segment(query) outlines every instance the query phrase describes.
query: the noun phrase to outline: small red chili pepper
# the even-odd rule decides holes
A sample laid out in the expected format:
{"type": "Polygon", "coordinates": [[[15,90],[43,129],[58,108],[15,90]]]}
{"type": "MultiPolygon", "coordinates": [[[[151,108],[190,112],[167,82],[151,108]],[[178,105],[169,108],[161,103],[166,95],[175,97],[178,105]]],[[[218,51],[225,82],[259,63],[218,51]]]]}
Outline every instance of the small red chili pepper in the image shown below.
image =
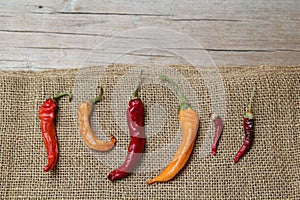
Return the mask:
{"type": "Polygon", "coordinates": [[[123,164],[108,175],[108,180],[113,181],[120,179],[129,175],[139,161],[142,155],[144,148],[145,144],[144,121],[144,110],[143,103],[139,97],[138,99],[138,91],[140,83],[136,87],[129,102],[129,106],[127,110],[127,122],[130,134],[131,139],[129,144],[127,156],[123,164]]]}
{"type": "Polygon", "coordinates": [[[215,157],[217,153],[217,148],[219,139],[222,133],[223,127],[223,122],[220,116],[217,115],[213,113],[211,115],[211,119],[213,120],[215,128],[215,132],[212,146],[212,153],[215,157]]]}
{"type": "Polygon", "coordinates": [[[243,143],[236,155],[234,159],[234,163],[237,163],[242,156],[251,148],[254,138],[254,117],[251,108],[252,100],[254,96],[255,88],[254,86],[246,114],[244,117],[243,122],[244,122],[243,126],[245,134],[245,138],[243,143]]]}
{"type": "Polygon", "coordinates": [[[57,108],[57,100],[63,96],[68,95],[71,101],[72,95],[71,93],[60,93],[53,98],[47,99],[42,105],[39,110],[39,117],[41,120],[40,125],[42,133],[43,140],[47,151],[48,159],[48,163],[44,170],[46,172],[50,171],[55,165],[57,161],[58,157],[58,146],[56,134],[55,123],[55,112],[57,108]]]}

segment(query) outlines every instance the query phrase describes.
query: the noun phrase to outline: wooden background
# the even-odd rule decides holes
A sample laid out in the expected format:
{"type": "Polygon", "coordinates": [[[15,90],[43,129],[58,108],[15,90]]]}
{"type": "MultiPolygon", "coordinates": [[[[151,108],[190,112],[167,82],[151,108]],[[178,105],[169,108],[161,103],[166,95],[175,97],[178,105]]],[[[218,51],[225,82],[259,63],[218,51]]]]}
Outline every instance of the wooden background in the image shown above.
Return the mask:
{"type": "MultiPolygon", "coordinates": [[[[138,0],[134,1],[98,0],[85,1],[73,0],[42,1],[30,0],[2,0],[0,4],[0,69],[35,69],[68,68],[81,67],[96,64],[107,64],[107,60],[96,55],[88,56],[104,42],[108,39],[126,31],[146,27],[155,27],[159,29],[166,29],[181,33],[193,39],[203,47],[200,48],[191,47],[187,44],[183,44],[172,41],[174,49],[179,49],[187,53],[207,51],[216,65],[259,65],[263,64],[278,65],[300,65],[300,42],[299,38],[300,18],[300,0],[275,1],[271,0],[255,0],[251,1],[237,0],[225,0],[221,1],[209,0],[198,1],[194,0],[172,0],[158,1],[138,0]]],[[[114,43],[110,46],[106,44],[104,57],[129,55],[129,61],[137,57],[139,62],[144,59],[148,60],[159,58],[158,62],[170,57],[168,51],[143,51],[132,51],[122,52],[124,46],[136,48],[135,43],[136,39],[134,34],[126,37],[126,33],[120,42],[120,46],[114,43]]],[[[160,41],[159,33],[152,36],[159,42],[166,42],[166,37],[160,41]]],[[[140,37],[140,43],[147,42],[149,37],[140,37]]],[[[126,62],[126,59],[121,59],[117,62],[126,62]]]]}

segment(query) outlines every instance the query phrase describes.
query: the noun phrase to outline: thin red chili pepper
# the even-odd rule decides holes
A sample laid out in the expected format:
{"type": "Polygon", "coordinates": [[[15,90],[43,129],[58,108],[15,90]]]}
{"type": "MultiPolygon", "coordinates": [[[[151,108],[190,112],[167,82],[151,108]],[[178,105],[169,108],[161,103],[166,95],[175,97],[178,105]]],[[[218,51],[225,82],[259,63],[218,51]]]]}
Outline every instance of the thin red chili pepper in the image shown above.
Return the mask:
{"type": "Polygon", "coordinates": [[[255,87],[254,87],[252,92],[250,100],[246,114],[244,117],[243,121],[244,123],[243,125],[245,134],[245,138],[243,143],[236,155],[234,159],[234,163],[237,163],[242,156],[251,148],[254,138],[254,117],[251,108],[251,106],[255,90],[255,87]]]}
{"type": "Polygon", "coordinates": [[[127,156],[123,164],[108,175],[108,180],[113,181],[120,179],[129,175],[139,161],[142,155],[144,148],[145,144],[144,121],[144,110],[143,103],[139,97],[138,99],[138,91],[140,83],[136,87],[129,102],[129,106],[127,110],[127,122],[130,134],[131,139],[129,144],[127,156]]]}
{"type": "Polygon", "coordinates": [[[213,113],[211,115],[211,119],[213,120],[215,128],[215,132],[212,146],[212,153],[215,157],[217,153],[217,148],[220,136],[221,136],[223,128],[223,122],[220,116],[217,115],[213,113]]]}
{"type": "Polygon", "coordinates": [[[41,120],[40,125],[42,133],[43,140],[47,151],[48,159],[48,163],[46,167],[44,169],[45,173],[53,169],[56,164],[58,157],[58,146],[56,134],[55,121],[55,112],[57,108],[57,100],[63,96],[68,95],[71,101],[72,95],[71,93],[60,93],[53,98],[47,99],[42,105],[39,110],[39,117],[41,120]]]}

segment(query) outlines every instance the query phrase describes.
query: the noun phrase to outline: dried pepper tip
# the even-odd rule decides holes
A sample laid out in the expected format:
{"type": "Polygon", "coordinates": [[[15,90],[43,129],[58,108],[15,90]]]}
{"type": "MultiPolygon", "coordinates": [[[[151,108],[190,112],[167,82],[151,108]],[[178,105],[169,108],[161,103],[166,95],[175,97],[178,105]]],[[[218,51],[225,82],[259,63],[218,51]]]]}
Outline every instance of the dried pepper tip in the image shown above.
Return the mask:
{"type": "Polygon", "coordinates": [[[250,99],[247,110],[245,117],[249,119],[253,119],[254,117],[253,118],[252,108],[251,110],[252,103],[256,88],[256,86],[254,86],[253,89],[253,91],[252,91],[250,99]]]}
{"type": "Polygon", "coordinates": [[[61,93],[60,93],[53,97],[54,102],[55,101],[59,101],[57,100],[64,96],[68,95],[69,97],[69,101],[71,102],[73,96],[71,92],[63,92],[61,93]]]}
{"type": "Polygon", "coordinates": [[[84,100],[93,107],[94,104],[101,100],[103,96],[103,92],[104,92],[102,87],[101,86],[100,93],[100,94],[94,98],[88,99],[90,100],[84,100]]]}
{"type": "Polygon", "coordinates": [[[115,145],[117,140],[116,139],[111,133],[110,135],[110,139],[111,143],[115,145]]]}
{"type": "Polygon", "coordinates": [[[184,110],[192,106],[189,105],[191,104],[188,104],[186,99],[182,92],[179,88],[177,84],[171,79],[167,76],[165,75],[161,75],[158,77],[162,80],[165,80],[169,82],[173,87],[176,91],[179,97],[180,101],[180,108],[178,109],[183,110],[184,110]]]}

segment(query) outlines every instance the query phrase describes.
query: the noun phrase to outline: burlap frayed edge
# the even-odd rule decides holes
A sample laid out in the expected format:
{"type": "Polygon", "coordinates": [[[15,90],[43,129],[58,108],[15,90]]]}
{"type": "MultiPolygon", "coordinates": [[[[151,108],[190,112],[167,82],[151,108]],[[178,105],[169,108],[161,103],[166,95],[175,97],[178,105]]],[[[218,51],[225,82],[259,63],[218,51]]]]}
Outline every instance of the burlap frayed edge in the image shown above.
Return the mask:
{"type": "MultiPolygon", "coordinates": [[[[72,77],[81,70],[90,68],[91,69],[99,67],[107,67],[108,69],[113,66],[114,70],[109,71],[110,73],[115,74],[123,74],[125,69],[133,67],[139,67],[134,65],[118,64],[115,64],[107,66],[92,66],[84,68],[72,69],[53,69],[38,71],[27,71],[23,70],[19,71],[4,70],[0,70],[0,76],[19,77],[25,76],[30,77],[34,77],[38,75],[47,75],[49,78],[54,77],[72,77]],[[117,69],[115,68],[117,65],[117,69]]],[[[247,73],[268,72],[273,71],[277,73],[291,72],[295,71],[299,71],[300,66],[284,66],[262,65],[257,66],[216,66],[220,74],[229,74],[234,75],[243,73],[247,73]]],[[[194,71],[195,67],[186,65],[168,65],[165,67],[174,67],[179,68],[183,71],[194,71]]],[[[202,69],[200,70],[204,72],[207,71],[211,71],[213,67],[197,67],[202,69]]]]}

